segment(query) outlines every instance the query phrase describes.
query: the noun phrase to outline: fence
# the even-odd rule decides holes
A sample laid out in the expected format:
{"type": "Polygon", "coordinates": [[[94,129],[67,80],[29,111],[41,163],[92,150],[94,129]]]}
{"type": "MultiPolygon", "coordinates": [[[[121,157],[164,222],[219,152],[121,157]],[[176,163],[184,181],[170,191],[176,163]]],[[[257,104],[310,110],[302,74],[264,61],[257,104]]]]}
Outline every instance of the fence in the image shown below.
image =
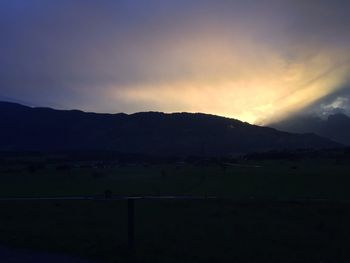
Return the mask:
{"type": "Polygon", "coordinates": [[[113,196],[109,194],[104,195],[106,196],[73,196],[51,197],[27,197],[29,198],[21,197],[10,197],[0,198],[0,202],[3,201],[109,201],[107,202],[116,201],[127,201],[127,217],[128,227],[127,225],[128,241],[127,239],[128,247],[132,250],[135,246],[135,201],[140,200],[201,200],[218,199],[218,197],[212,196],[113,196]]]}

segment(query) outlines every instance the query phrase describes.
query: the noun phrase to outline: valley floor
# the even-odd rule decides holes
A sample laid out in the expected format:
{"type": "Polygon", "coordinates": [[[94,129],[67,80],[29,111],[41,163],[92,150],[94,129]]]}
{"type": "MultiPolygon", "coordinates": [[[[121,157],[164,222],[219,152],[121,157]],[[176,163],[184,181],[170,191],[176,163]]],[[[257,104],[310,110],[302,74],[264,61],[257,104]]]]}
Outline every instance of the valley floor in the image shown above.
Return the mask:
{"type": "Polygon", "coordinates": [[[39,165],[35,165],[21,162],[2,164],[0,171],[0,197],[28,197],[73,195],[78,196],[91,195],[103,197],[107,189],[113,196],[130,195],[214,195],[225,199],[211,200],[137,200],[135,204],[135,249],[131,252],[127,246],[127,202],[122,200],[116,201],[84,201],[80,200],[72,201],[55,200],[47,201],[0,201],[0,243],[8,247],[20,247],[57,254],[73,255],[102,263],[129,262],[230,262],[253,263],[258,262],[311,263],[330,262],[345,263],[350,262],[349,246],[350,242],[350,166],[348,162],[330,159],[254,161],[243,161],[234,164],[188,164],[184,163],[155,165],[145,164],[134,164],[110,166],[104,165],[80,165],[49,163],[39,165]]]}

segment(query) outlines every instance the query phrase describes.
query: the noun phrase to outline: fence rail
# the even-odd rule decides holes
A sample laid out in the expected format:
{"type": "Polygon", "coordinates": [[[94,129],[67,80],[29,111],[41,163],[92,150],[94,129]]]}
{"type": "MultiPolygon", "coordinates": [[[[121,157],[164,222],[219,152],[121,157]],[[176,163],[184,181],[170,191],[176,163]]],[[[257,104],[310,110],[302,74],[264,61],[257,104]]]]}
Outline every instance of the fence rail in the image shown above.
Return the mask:
{"type": "Polygon", "coordinates": [[[131,200],[142,200],[140,199],[147,200],[167,199],[186,200],[199,200],[218,199],[222,199],[215,196],[174,196],[168,195],[170,196],[114,196],[110,197],[100,196],[68,196],[46,197],[0,197],[0,201],[38,201],[43,200],[43,201],[47,200],[48,201],[53,200],[51,201],[60,200],[64,201],[67,200],[87,200],[94,201],[92,200],[101,201],[105,201],[112,200],[110,201],[131,200]]]}

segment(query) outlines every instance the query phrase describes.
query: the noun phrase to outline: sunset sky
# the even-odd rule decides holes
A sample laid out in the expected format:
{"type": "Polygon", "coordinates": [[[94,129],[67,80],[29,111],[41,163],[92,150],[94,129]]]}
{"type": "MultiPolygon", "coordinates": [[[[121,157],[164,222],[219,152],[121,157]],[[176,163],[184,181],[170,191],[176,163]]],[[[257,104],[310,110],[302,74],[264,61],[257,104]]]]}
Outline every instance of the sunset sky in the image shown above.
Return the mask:
{"type": "Polygon", "coordinates": [[[126,0],[0,0],[0,100],[10,100],[37,106],[47,106],[62,109],[78,108],[86,111],[131,113],[141,111],[190,112],[202,112],[230,117],[253,123],[265,124],[301,111],[314,111],[322,114],[326,111],[339,108],[350,111],[350,1],[328,0],[126,0]]]}

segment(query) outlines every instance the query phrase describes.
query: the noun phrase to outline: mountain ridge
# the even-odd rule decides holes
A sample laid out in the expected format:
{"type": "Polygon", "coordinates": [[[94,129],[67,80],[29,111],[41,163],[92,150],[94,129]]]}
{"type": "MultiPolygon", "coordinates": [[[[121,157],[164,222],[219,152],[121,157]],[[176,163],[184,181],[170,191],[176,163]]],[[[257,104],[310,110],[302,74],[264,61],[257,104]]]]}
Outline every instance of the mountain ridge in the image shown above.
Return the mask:
{"type": "Polygon", "coordinates": [[[0,133],[0,150],[111,150],[123,153],[134,153],[168,155],[183,155],[224,156],[242,154],[255,151],[279,150],[305,148],[326,148],[339,147],[340,145],[327,139],[311,134],[295,134],[279,131],[273,128],[252,125],[235,119],[202,113],[186,113],[140,112],[131,114],[119,113],[95,113],[76,110],[57,110],[49,108],[31,107],[14,103],[0,102],[0,119],[2,126],[0,133]]]}
{"type": "Polygon", "coordinates": [[[310,115],[300,115],[294,116],[279,122],[271,124],[271,126],[277,129],[284,131],[296,133],[302,133],[309,132],[316,134],[320,136],[326,137],[345,145],[350,145],[350,118],[348,115],[341,113],[334,113],[336,114],[331,114],[326,118],[322,118],[318,116],[310,115]]]}

